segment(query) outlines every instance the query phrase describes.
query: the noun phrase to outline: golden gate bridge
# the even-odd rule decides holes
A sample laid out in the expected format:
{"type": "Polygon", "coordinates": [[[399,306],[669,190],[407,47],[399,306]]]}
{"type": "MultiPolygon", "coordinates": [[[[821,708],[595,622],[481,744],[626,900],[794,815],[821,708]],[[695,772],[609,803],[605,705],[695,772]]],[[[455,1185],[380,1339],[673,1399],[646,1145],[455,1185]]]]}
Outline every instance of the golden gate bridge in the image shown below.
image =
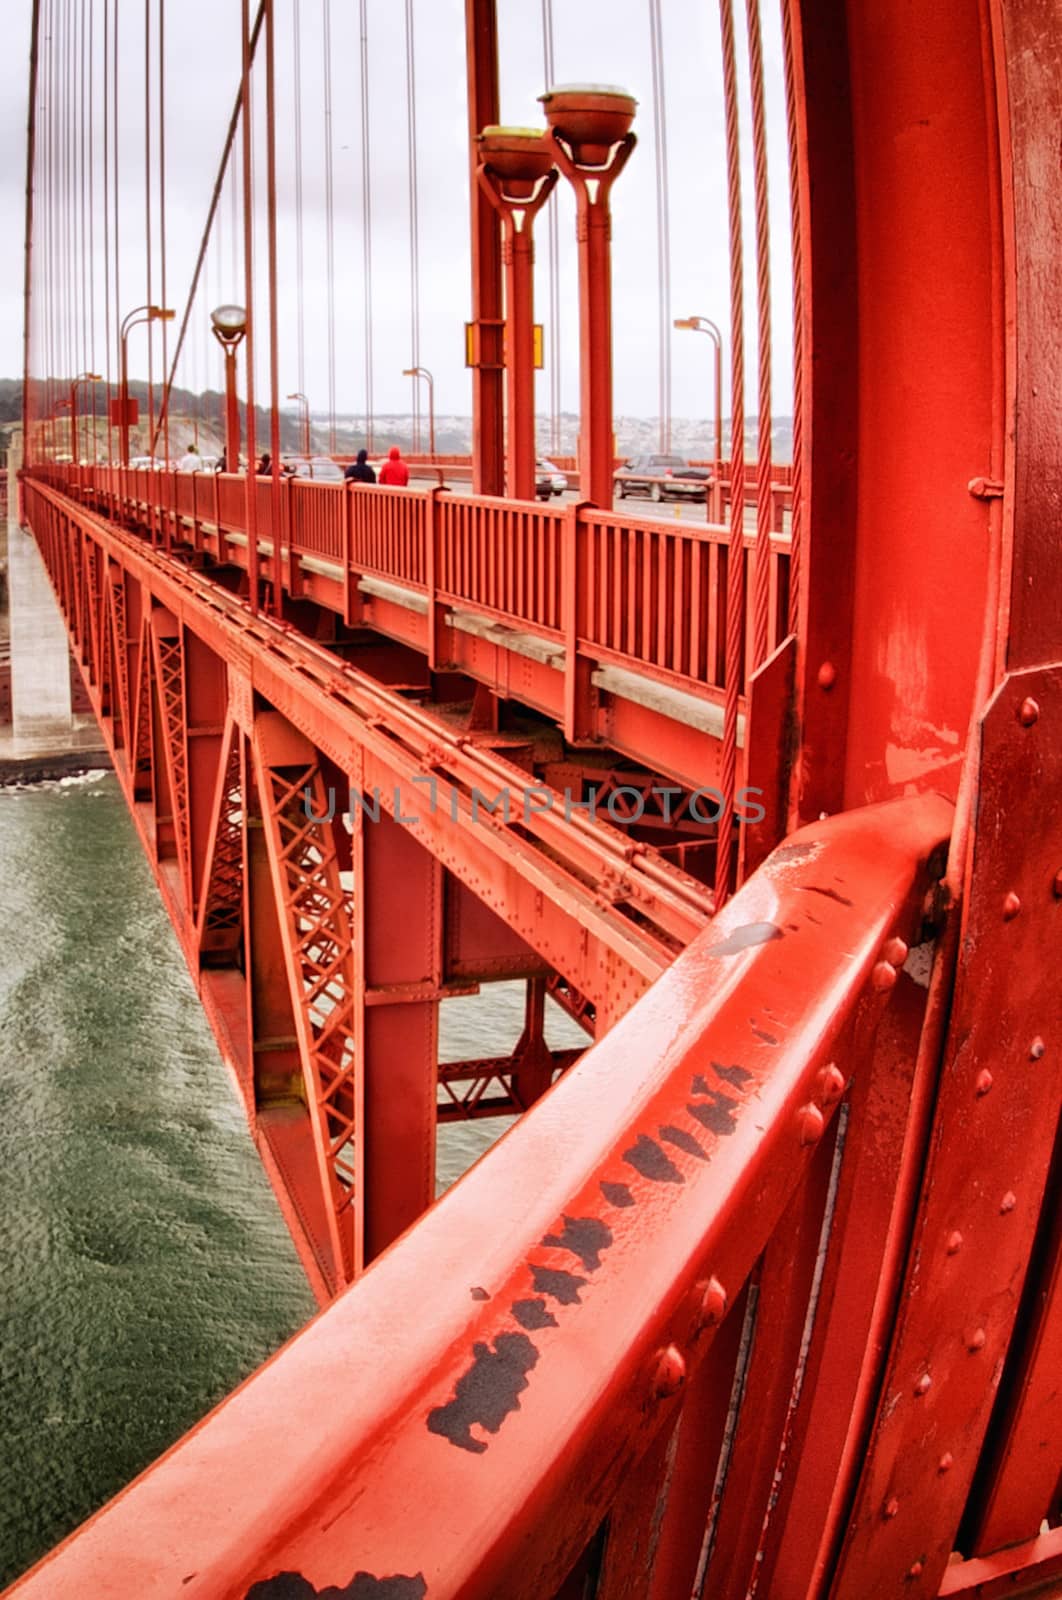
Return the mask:
{"type": "MultiPolygon", "coordinates": [[[[501,122],[507,15],[488,0],[453,9],[466,63],[463,160],[473,423],[467,481],[441,482],[456,463],[413,451],[420,487],[321,482],[282,471],[283,337],[306,395],[308,220],[300,55],[308,0],[243,2],[230,67],[235,92],[201,240],[176,295],[165,185],[172,180],[172,13],[148,0],[124,49],[130,10],[39,0],[35,16],[28,207],[25,453],[19,489],[143,846],[322,1313],[263,1369],[10,1591],[21,1596],[390,1597],[980,1596],[1058,1592],[1061,1574],[1059,1000],[1046,965],[1061,901],[1058,400],[1062,197],[1050,133],[1062,108],[1062,35],[1049,0],[962,0],[921,8],[718,0],[719,139],[705,154],[725,176],[730,313],[715,330],[731,443],[708,459],[704,522],[614,508],[613,213],[642,124],[634,97],[616,86],[543,84],[541,128],[501,122]],[[576,498],[536,504],[534,233],[546,231],[552,437],[559,411],[562,193],[572,202],[580,383],[576,498]],[[439,1006],[502,977],[526,983],[525,1027],[512,1057],[438,1065],[439,1006]],[[201,389],[212,325],[226,390],[224,471],[176,470],[174,386],[201,389]],[[434,1205],[434,1140],[441,1119],[517,1116],[508,1136],[434,1205]],[[123,120],[128,82],[143,96],[143,244],[131,288],[123,120]],[[771,460],[780,349],[777,280],[792,274],[793,462],[771,460]],[[134,465],[128,335],[147,326],[147,466],[134,465]],[[548,994],[586,1029],[587,1051],[551,1051],[543,1027],[548,994]],[[283,240],[277,151],[293,147],[294,241],[283,240]],[[789,155],[779,203],[770,129],[784,124],[789,155]],[[282,26],[289,95],[277,96],[282,26]]],[[[365,1],[318,11],[324,29],[358,26],[363,412],[371,446],[377,364],[370,42],[365,1]]],[[[667,153],[688,130],[665,117],[663,7],[649,5],[660,447],[667,447],[671,260],[667,153]]],[[[448,245],[421,233],[414,5],[403,17],[411,381],[418,395],[423,305],[448,245]]],[[[334,161],[335,84],[323,73],[325,328],[331,454],[341,413],[335,343],[350,307],[334,161]]],[[[542,13],[544,74],[555,54],[549,5],[542,13]]]]}

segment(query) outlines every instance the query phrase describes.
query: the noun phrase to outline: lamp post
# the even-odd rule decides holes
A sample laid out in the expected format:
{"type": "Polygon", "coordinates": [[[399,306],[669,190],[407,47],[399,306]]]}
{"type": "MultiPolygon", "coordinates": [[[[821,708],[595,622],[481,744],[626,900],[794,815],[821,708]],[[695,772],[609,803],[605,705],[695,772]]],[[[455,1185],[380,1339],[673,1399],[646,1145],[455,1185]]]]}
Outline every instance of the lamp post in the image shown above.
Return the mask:
{"type": "Polygon", "coordinates": [[[549,124],[544,142],[558,168],[571,183],[576,193],[581,337],[579,470],[582,496],[594,505],[611,508],[613,493],[612,364],[611,345],[610,189],[634,150],[636,138],[631,129],[637,101],[622,89],[592,85],[574,85],[552,88],[540,97],[549,124]]]}
{"type": "Polygon", "coordinates": [[[287,395],[287,399],[301,402],[302,410],[302,417],[303,455],[309,460],[310,454],[310,413],[308,400],[305,394],[301,392],[294,392],[287,395]]]}
{"type": "Polygon", "coordinates": [[[507,493],[518,500],[535,498],[535,392],[534,387],[533,220],[550,195],[559,176],[541,130],[489,126],[479,136],[480,161],[476,177],[501,218],[503,234],[503,263],[505,272],[507,429],[506,442],[507,493]]]}
{"type": "Polygon", "coordinates": [[[715,432],[713,502],[713,521],[720,523],[722,516],[722,336],[717,324],[708,318],[699,315],[676,319],[673,324],[676,329],[705,332],[711,339],[714,346],[714,390],[715,412],[714,426],[715,432]]]}
{"type": "Polygon", "coordinates": [[[223,350],[225,358],[226,425],[225,467],[227,472],[234,473],[239,471],[240,426],[236,386],[236,352],[247,331],[247,314],[245,308],[234,304],[224,304],[211,311],[212,330],[223,350]]]}
{"type": "MultiPolygon", "coordinates": [[[[70,386],[71,436],[71,462],[76,465],[79,461],[79,435],[77,423],[76,392],[80,384],[84,382],[103,382],[101,375],[93,372],[85,372],[78,375],[72,382],[70,386]]],[[[95,458],[95,438],[93,444],[93,458],[95,458]]]]}
{"type": "Polygon", "coordinates": [[[141,323],[149,323],[157,320],[166,321],[173,320],[175,313],[173,309],[146,304],[135,308],[121,322],[120,333],[121,363],[120,372],[120,399],[121,409],[120,432],[122,465],[127,468],[129,464],[129,407],[127,353],[127,337],[132,328],[141,323]]]}
{"type": "Polygon", "coordinates": [[[430,453],[433,459],[435,455],[435,422],[434,399],[434,386],[432,374],[428,369],[422,366],[418,366],[407,369],[403,369],[402,376],[422,377],[427,381],[428,387],[429,415],[429,435],[430,453]]]}

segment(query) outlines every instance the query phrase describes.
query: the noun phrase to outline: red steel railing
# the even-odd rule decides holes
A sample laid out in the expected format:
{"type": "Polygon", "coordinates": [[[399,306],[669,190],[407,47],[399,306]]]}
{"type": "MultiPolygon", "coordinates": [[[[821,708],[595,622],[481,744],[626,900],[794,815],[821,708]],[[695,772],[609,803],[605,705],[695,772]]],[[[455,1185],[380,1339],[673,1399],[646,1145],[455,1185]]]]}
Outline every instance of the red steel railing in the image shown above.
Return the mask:
{"type": "MultiPolygon", "coordinates": [[[[277,489],[282,545],[289,562],[309,557],[408,587],[443,605],[467,609],[559,642],[567,633],[597,657],[695,691],[724,689],[725,602],[731,546],[730,529],[572,504],[554,505],[473,497],[444,491],[335,484],[282,479],[277,489]]],[[[154,516],[174,539],[200,544],[203,530],[246,539],[246,477],[63,466],[39,475],[108,514],[149,524],[154,516]]],[[[774,534],[770,549],[769,651],[787,634],[790,546],[787,535],[774,534]]],[[[273,484],[265,477],[255,483],[259,540],[272,542],[273,484]]],[[[744,535],[742,560],[751,568],[753,535],[744,535]]],[[[746,644],[753,585],[746,580],[746,644]]]]}

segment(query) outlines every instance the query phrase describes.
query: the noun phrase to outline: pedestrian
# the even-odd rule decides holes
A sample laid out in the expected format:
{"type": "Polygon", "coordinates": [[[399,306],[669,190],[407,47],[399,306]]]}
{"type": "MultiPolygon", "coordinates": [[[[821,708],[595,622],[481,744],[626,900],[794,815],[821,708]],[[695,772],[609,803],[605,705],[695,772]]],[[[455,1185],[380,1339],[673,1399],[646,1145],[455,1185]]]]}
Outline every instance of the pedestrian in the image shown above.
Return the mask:
{"type": "Polygon", "coordinates": [[[391,446],[387,460],[382,467],[379,474],[379,483],[395,486],[407,486],[409,481],[409,467],[402,458],[398,446],[391,446]]]}
{"type": "Polygon", "coordinates": [[[367,450],[363,448],[358,451],[357,458],[355,462],[348,465],[344,474],[345,480],[350,481],[371,484],[375,484],[377,480],[375,471],[367,461],[367,450]]]}
{"type": "Polygon", "coordinates": [[[177,470],[181,472],[197,472],[202,470],[203,463],[196,444],[192,442],[187,447],[185,453],[177,463],[177,470]]]}
{"type": "Polygon", "coordinates": [[[271,475],[272,471],[271,454],[267,452],[261,456],[256,469],[257,475],[271,475]]]}

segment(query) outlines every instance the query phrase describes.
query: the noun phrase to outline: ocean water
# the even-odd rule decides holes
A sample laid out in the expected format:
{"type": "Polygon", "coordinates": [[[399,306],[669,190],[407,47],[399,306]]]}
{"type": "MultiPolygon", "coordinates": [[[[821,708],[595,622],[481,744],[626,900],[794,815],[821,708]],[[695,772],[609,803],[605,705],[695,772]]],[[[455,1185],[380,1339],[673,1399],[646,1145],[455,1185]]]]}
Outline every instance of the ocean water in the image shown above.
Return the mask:
{"type": "MultiPolygon", "coordinates": [[[[113,776],[97,774],[0,792],[0,1584],[10,1581],[140,1471],[299,1328],[315,1307],[250,1137],[236,1092],[221,1063],[113,776]]],[[[477,997],[446,1003],[441,1014],[441,1056],[450,1060],[503,1053],[522,1031],[522,988],[498,984],[477,997]]],[[[505,1130],[494,1120],[441,1129],[438,1162],[440,1188],[451,1182],[505,1130]]],[[[552,1007],[548,1033],[554,1046],[586,1042],[576,1026],[552,1007]]]]}

